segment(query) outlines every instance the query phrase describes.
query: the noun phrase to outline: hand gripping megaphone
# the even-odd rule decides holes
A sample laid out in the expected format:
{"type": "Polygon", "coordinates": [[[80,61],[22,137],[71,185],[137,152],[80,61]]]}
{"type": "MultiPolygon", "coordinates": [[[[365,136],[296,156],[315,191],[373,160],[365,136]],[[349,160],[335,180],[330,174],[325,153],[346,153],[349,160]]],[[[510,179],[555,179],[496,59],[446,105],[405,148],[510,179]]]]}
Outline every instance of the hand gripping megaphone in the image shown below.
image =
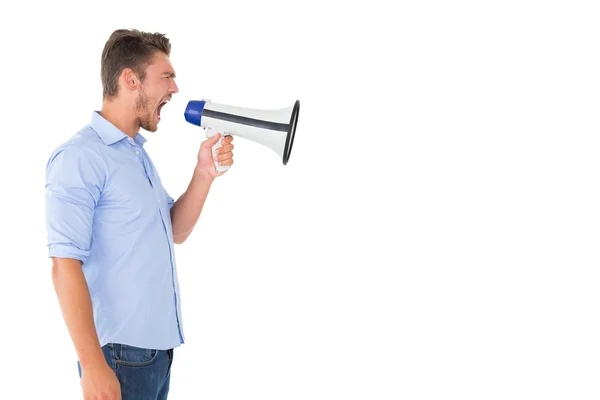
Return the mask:
{"type": "MultiPolygon", "coordinates": [[[[266,110],[246,108],[217,103],[204,99],[189,101],[185,111],[185,118],[187,122],[204,128],[208,139],[219,132],[224,136],[228,135],[239,136],[261,144],[268,147],[277,153],[285,166],[288,162],[293,145],[300,107],[300,101],[296,100],[293,105],[282,109],[266,110]]],[[[215,163],[217,173],[226,170],[230,166],[222,166],[215,163]]],[[[212,147],[213,159],[215,156],[215,151],[221,146],[220,141],[212,147]]]]}

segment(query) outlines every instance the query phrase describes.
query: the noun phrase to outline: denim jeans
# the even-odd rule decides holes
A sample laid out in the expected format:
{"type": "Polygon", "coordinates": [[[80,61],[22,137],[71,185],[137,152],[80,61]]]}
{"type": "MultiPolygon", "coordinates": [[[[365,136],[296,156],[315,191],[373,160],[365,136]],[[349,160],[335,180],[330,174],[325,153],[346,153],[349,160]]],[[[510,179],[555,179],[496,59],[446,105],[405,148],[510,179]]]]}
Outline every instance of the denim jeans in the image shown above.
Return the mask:
{"type": "MultiPolygon", "coordinates": [[[[106,361],[115,373],[121,385],[122,400],[166,400],[169,389],[170,375],[173,356],[173,349],[163,350],[146,349],[127,345],[109,343],[102,348],[106,361]]],[[[79,361],[78,367],[80,379],[82,373],[79,361]]]]}

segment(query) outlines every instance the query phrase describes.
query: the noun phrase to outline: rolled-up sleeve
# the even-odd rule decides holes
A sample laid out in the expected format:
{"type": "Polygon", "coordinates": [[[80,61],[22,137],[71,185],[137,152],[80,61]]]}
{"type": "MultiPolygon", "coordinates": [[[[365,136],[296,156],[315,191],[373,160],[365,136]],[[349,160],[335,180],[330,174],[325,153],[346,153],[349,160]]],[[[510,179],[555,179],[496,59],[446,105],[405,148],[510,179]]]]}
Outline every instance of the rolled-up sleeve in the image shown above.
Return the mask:
{"type": "Polygon", "coordinates": [[[81,146],[72,145],[67,147],[56,150],[49,159],[46,170],[46,194],[45,199],[48,257],[56,257],[77,259],[85,263],[90,254],[91,239],[93,230],[93,222],[95,210],[101,195],[105,175],[91,153],[81,146]]]}

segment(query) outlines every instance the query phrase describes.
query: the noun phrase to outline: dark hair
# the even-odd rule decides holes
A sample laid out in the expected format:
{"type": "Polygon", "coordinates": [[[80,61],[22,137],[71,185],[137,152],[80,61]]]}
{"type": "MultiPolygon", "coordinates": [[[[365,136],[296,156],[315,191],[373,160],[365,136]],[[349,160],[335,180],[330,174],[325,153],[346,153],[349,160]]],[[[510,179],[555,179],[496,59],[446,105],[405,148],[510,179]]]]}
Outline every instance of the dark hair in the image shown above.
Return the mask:
{"type": "Polygon", "coordinates": [[[107,41],[102,53],[101,66],[101,77],[103,89],[103,98],[109,98],[118,94],[118,79],[124,68],[131,68],[138,76],[142,82],[145,77],[145,69],[150,63],[155,53],[159,50],[169,56],[171,49],[171,45],[169,40],[164,34],[144,32],[134,29],[118,29],[113,32],[107,41]]]}

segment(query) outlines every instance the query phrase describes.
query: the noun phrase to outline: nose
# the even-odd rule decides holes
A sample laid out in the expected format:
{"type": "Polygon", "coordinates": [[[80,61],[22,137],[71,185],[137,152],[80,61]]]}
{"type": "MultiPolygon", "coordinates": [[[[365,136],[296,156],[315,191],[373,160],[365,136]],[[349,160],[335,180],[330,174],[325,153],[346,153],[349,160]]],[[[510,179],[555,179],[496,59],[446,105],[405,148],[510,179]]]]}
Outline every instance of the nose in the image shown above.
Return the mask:
{"type": "Polygon", "coordinates": [[[175,81],[176,80],[172,80],[172,84],[171,91],[174,93],[178,93],[179,91],[178,87],[175,81]]]}

